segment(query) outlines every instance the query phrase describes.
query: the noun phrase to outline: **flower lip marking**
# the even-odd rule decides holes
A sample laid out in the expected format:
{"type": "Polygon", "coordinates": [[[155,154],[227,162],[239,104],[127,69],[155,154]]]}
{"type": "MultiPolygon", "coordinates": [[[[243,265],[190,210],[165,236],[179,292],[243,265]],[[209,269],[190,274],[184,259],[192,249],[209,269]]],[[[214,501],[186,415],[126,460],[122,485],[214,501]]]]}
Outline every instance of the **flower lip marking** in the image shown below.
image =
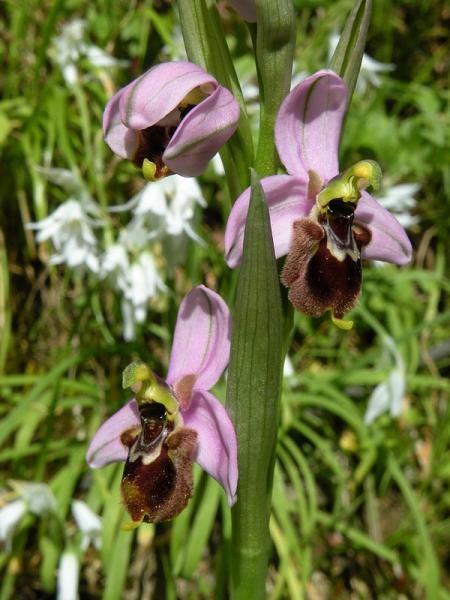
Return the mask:
{"type": "Polygon", "coordinates": [[[140,416],[142,427],[142,431],[137,441],[139,451],[150,455],[164,440],[167,436],[169,432],[167,425],[167,417],[166,408],[161,404],[155,402],[143,404],[139,409],[140,416]]]}
{"type": "Polygon", "coordinates": [[[354,237],[352,228],[354,216],[355,205],[345,202],[341,199],[335,199],[330,201],[326,207],[325,217],[321,216],[319,217],[327,238],[327,247],[331,254],[338,260],[342,262],[348,254],[355,262],[359,257],[359,252],[354,237]]]}

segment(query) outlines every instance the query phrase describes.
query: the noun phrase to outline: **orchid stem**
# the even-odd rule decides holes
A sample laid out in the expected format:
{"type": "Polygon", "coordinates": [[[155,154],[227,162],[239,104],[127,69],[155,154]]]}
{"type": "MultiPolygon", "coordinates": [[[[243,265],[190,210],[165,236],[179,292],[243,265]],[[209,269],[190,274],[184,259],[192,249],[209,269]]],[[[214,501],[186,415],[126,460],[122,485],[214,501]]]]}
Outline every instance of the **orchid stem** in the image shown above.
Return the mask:
{"type": "Polygon", "coordinates": [[[283,347],[283,320],[280,287],[274,251],[267,206],[261,185],[253,171],[251,201],[246,225],[243,260],[238,282],[227,390],[227,404],[237,433],[239,470],[238,499],[232,511],[231,578],[231,600],[262,600],[265,596],[265,587],[267,568],[271,545],[269,526],[273,474],[279,419],[279,404],[283,347]]]}
{"type": "Polygon", "coordinates": [[[260,93],[260,130],[255,163],[256,170],[260,176],[274,175],[279,165],[274,138],[274,132],[277,113],[281,103],[289,92],[292,70],[296,28],[294,8],[291,0],[265,0],[256,2],[257,14],[257,24],[250,26],[255,55],[260,93]]]}

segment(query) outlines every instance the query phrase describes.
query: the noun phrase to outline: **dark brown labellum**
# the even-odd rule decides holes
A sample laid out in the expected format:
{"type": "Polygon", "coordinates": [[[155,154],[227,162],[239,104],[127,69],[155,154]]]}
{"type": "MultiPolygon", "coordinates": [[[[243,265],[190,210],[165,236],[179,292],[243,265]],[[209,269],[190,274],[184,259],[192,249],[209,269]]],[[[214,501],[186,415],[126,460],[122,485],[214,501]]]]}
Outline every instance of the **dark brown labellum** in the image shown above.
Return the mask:
{"type": "Polygon", "coordinates": [[[157,522],[173,518],[185,507],[192,494],[192,466],[197,444],[197,435],[195,431],[182,427],[174,428],[173,422],[168,420],[165,407],[160,403],[143,403],[139,408],[141,421],[141,431],[133,436],[131,431],[128,437],[122,438],[123,442],[129,441],[129,454],[125,465],[121,488],[123,500],[134,522],[157,522]]]}
{"type": "Polygon", "coordinates": [[[356,303],[360,292],[362,276],[360,251],[371,239],[370,232],[359,225],[353,225],[354,205],[336,199],[330,202],[324,215],[320,215],[319,219],[309,218],[300,219],[294,223],[291,245],[280,279],[289,289],[289,299],[297,310],[318,318],[327,310],[331,310],[334,317],[341,319],[356,303]]]}

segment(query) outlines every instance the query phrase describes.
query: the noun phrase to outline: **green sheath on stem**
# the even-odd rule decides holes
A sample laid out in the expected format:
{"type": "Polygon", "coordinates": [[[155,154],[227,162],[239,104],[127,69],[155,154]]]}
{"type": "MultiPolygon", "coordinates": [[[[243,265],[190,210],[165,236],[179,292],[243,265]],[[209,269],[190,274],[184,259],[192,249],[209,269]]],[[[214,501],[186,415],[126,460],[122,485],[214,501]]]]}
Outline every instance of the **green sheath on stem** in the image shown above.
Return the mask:
{"type": "Polygon", "coordinates": [[[279,418],[279,404],[283,351],[283,321],[279,279],[275,257],[268,212],[263,190],[256,174],[252,170],[252,190],[245,234],[243,259],[239,276],[233,324],[233,332],[227,389],[227,405],[237,432],[239,471],[238,500],[232,511],[231,574],[231,600],[259,600],[265,598],[265,583],[270,546],[269,519],[271,502],[273,473],[279,418]]]}

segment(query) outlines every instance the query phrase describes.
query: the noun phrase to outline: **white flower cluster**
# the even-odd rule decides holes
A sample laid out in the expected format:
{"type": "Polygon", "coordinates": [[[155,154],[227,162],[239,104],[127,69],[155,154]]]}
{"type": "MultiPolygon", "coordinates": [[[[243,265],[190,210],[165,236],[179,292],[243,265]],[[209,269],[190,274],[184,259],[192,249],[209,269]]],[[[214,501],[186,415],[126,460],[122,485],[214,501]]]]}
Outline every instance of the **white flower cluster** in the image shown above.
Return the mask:
{"type": "MultiPolygon", "coordinates": [[[[82,556],[91,544],[99,551],[101,547],[102,521],[85,502],[78,500],[73,500],[71,506],[71,513],[76,526],[75,533],[67,536],[65,549],[60,556],[57,581],[57,600],[77,600],[80,562],[82,556]]],[[[26,513],[30,513],[42,518],[48,515],[57,518],[57,500],[47,484],[13,480],[9,482],[12,491],[0,490],[0,542],[7,553],[11,551],[13,537],[26,513]]]]}
{"type": "Polygon", "coordinates": [[[13,490],[11,493],[3,489],[0,493],[0,543],[4,545],[6,552],[10,552],[13,537],[16,530],[25,514],[30,513],[38,516],[42,516],[53,512],[56,508],[56,501],[50,489],[45,484],[11,480],[10,485],[13,490]]]}
{"type": "Polygon", "coordinates": [[[375,387],[370,397],[364,418],[365,423],[369,425],[379,416],[385,412],[389,411],[392,417],[397,417],[401,415],[403,401],[406,391],[406,371],[403,359],[393,339],[389,336],[383,337],[383,352],[381,360],[383,366],[390,365],[390,370],[386,379],[375,387]]]}
{"type": "Polygon", "coordinates": [[[110,212],[132,211],[132,217],[127,226],[119,230],[116,242],[103,250],[100,241],[104,236],[96,234],[96,230],[102,230],[110,220],[110,214],[104,214],[87,192],[80,181],[69,171],[62,169],[39,168],[40,173],[50,181],[60,186],[71,196],[45,219],[35,223],[29,223],[28,227],[35,230],[37,242],[51,241],[55,251],[48,260],[52,264],[64,264],[73,269],[105,281],[120,294],[125,340],[133,340],[136,334],[136,325],[145,321],[149,301],[167,290],[153,253],[155,243],[162,244],[166,263],[165,268],[170,270],[182,262],[188,237],[200,244],[204,243],[193,228],[196,204],[204,208],[206,203],[196,179],[188,179],[175,175],[157,182],[149,183],[137,195],[124,205],[113,208],[110,212]]]}
{"type": "Polygon", "coordinates": [[[64,78],[68,86],[73,85],[79,81],[80,77],[80,61],[85,60],[89,66],[99,69],[108,69],[114,67],[126,67],[129,61],[119,60],[115,59],[102,49],[92,44],[87,43],[84,41],[86,29],[86,21],[80,19],[76,19],[65,24],[62,29],[60,34],[53,39],[52,57],[61,69],[64,78]]]}

